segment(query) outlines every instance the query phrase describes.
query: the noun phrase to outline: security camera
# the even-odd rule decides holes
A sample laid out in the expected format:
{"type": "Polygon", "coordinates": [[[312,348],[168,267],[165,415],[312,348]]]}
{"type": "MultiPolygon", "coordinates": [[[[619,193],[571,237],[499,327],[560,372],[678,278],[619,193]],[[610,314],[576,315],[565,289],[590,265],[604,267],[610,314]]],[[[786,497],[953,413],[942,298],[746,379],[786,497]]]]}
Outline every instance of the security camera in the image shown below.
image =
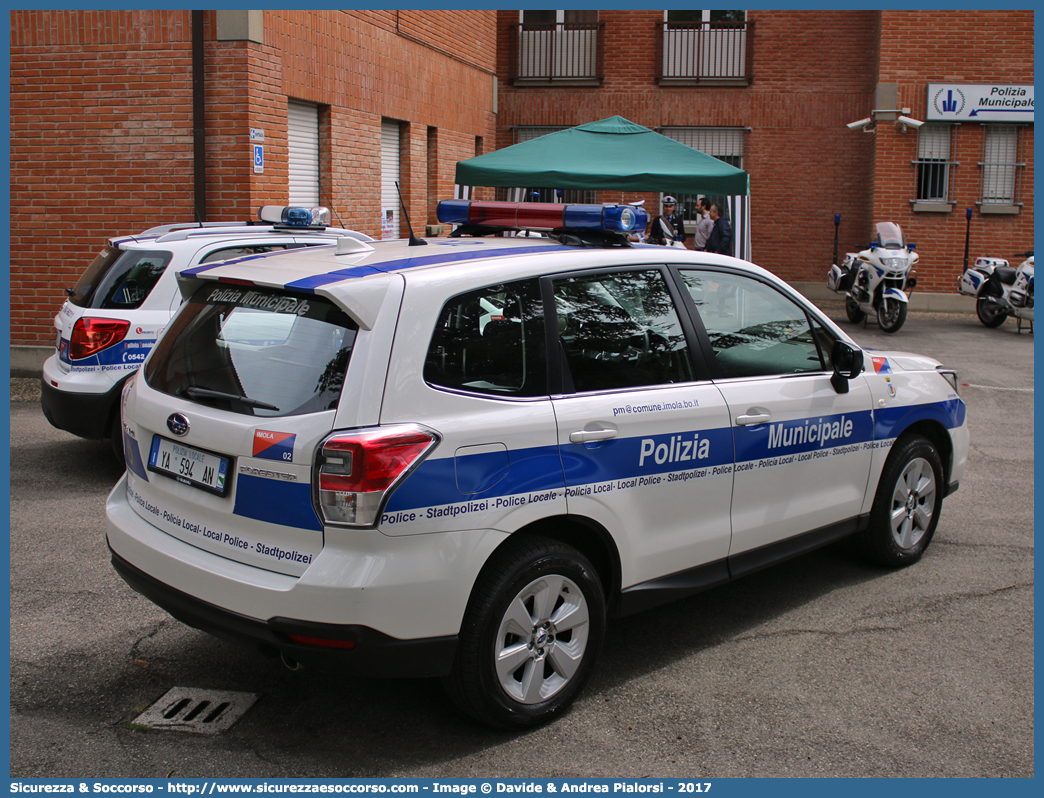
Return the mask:
{"type": "Polygon", "coordinates": [[[905,128],[917,129],[924,125],[924,122],[905,116],[899,116],[897,122],[905,128]]]}
{"type": "Polygon", "coordinates": [[[864,129],[873,123],[871,118],[866,118],[847,124],[847,127],[852,130],[857,130],[864,129]]]}

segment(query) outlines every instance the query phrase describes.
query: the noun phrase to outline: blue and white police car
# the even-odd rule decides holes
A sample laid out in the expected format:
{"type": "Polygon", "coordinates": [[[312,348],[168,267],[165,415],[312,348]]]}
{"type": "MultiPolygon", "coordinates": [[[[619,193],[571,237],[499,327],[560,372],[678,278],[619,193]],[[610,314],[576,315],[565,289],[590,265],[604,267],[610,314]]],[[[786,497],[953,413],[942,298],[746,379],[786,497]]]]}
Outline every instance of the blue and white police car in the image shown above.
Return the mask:
{"type": "Polygon", "coordinates": [[[107,500],[108,538],[114,567],[132,587],[187,624],[281,658],[287,664],[382,676],[439,676],[464,711],[491,724],[519,728],[550,719],[570,704],[590,674],[609,621],[705,589],[848,536],[877,563],[902,567],[920,559],[937,529],[944,497],[959,487],[970,440],[956,373],[916,354],[865,352],[815,307],[771,274],[745,261],[707,253],[625,243],[626,233],[644,226],[645,212],[631,207],[441,202],[438,216],[459,234],[412,248],[406,241],[358,242],[197,266],[178,275],[186,301],[121,398],[127,471],[107,500]],[[548,230],[548,238],[489,237],[498,230],[548,230]]]}
{"type": "Polygon", "coordinates": [[[259,222],[219,222],[199,224],[173,224],[151,228],[137,235],[110,239],[72,288],[67,290],[68,298],[55,317],[55,353],[43,364],[41,401],[45,416],[53,426],[87,439],[111,438],[116,456],[123,458],[118,402],[123,383],[141,364],[182,300],[174,273],[180,269],[246,255],[330,243],[344,236],[373,240],[363,234],[328,226],[329,212],[326,208],[295,208],[268,205],[259,209],[259,222]]]}

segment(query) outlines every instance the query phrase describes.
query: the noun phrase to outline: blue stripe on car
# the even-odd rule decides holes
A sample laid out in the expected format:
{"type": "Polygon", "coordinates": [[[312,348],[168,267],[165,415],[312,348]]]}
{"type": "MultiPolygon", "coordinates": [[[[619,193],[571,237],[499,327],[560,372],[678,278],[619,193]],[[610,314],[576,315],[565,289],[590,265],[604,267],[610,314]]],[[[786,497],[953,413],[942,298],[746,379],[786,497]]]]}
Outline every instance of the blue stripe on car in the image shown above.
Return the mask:
{"type": "Polygon", "coordinates": [[[73,361],[68,356],[68,346],[63,346],[59,356],[65,362],[75,367],[128,365],[136,367],[141,365],[146,356],[156,343],[156,339],[131,339],[116,344],[105,349],[94,355],[73,361]]]}
{"type": "MultiPolygon", "coordinates": [[[[464,494],[457,490],[456,457],[424,461],[391,496],[387,508],[387,512],[486,499],[526,492],[544,491],[564,487],[561,462],[557,446],[543,446],[511,451],[509,455],[511,464],[504,478],[480,492],[464,494]]],[[[473,455],[459,459],[466,461],[487,456],[473,455]]]]}
{"type": "Polygon", "coordinates": [[[322,530],[321,524],[313,509],[310,484],[286,482],[239,473],[237,479],[234,511],[235,515],[290,527],[312,530],[322,530]]]}
{"type": "Polygon", "coordinates": [[[316,275],[286,284],[287,289],[312,291],[317,287],[351,278],[365,276],[369,273],[399,271],[419,267],[488,258],[495,255],[500,257],[546,251],[558,248],[544,243],[542,245],[498,250],[494,251],[486,250],[457,252],[457,251],[444,252],[431,255],[412,257],[335,271],[320,275],[316,275]]]}
{"type": "Polygon", "coordinates": [[[818,416],[754,426],[737,426],[735,430],[736,462],[741,463],[768,458],[848,445],[865,443],[873,440],[874,428],[872,413],[867,410],[823,416],[818,416]]]}
{"type": "MultiPolygon", "coordinates": [[[[919,420],[934,419],[949,429],[963,426],[966,409],[962,401],[958,399],[882,410],[852,412],[749,427],[722,428],[623,438],[594,444],[547,446],[509,451],[510,467],[484,490],[473,493],[460,493],[460,473],[479,474],[499,468],[500,458],[486,454],[463,457],[448,457],[424,461],[391,495],[386,512],[460,503],[638,477],[755,461],[771,457],[891,439],[919,420]],[[694,457],[705,440],[707,447],[705,458],[694,457]]],[[[480,477],[470,476],[470,481],[481,481],[480,477]]]]}
{"type": "MultiPolygon", "coordinates": [[[[450,251],[422,256],[408,257],[374,264],[355,266],[302,278],[285,284],[285,288],[305,292],[313,292],[317,287],[345,280],[383,272],[399,271],[418,267],[494,257],[503,257],[540,252],[557,251],[564,246],[544,243],[539,245],[510,248],[496,248],[462,251],[450,251]]],[[[282,255],[283,251],[262,253],[206,264],[184,270],[180,273],[187,276],[196,276],[214,269],[257,259],[282,255]]]]}
{"type": "Polygon", "coordinates": [[[874,440],[884,440],[896,437],[899,432],[917,422],[924,420],[932,420],[937,421],[949,429],[958,428],[966,422],[966,405],[960,398],[953,398],[948,400],[920,405],[892,407],[874,411],[874,440]]]}

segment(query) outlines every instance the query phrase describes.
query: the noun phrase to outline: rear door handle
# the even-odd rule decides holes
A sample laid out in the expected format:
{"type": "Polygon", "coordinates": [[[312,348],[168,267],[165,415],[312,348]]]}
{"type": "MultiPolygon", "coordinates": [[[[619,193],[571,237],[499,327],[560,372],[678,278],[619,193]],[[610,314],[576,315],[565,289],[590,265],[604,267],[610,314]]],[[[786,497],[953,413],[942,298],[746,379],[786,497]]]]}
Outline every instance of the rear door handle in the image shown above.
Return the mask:
{"type": "Polygon", "coordinates": [[[571,443],[584,443],[608,440],[616,437],[618,433],[615,429],[603,428],[604,429],[574,431],[568,436],[571,443]]]}
{"type": "Polygon", "coordinates": [[[772,419],[769,413],[759,413],[757,414],[746,414],[737,416],[736,420],[736,424],[741,426],[764,424],[767,423],[772,419]]]}

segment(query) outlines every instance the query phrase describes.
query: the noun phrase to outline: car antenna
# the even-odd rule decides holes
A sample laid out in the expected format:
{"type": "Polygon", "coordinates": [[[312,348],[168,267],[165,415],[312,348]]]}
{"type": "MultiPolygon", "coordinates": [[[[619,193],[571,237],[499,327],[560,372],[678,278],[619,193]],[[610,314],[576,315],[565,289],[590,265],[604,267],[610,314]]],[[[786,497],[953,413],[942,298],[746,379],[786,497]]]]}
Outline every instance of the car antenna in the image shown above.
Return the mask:
{"type": "MultiPolygon", "coordinates": [[[[332,203],[327,203],[330,205],[330,209],[332,217],[337,227],[343,228],[344,226],[340,221],[336,214],[336,211],[332,203]]],[[[323,193],[321,187],[319,190],[320,198],[322,197],[323,193]]]]}
{"type": "Polygon", "coordinates": [[[404,203],[402,199],[398,181],[394,181],[397,193],[399,197],[400,205],[410,233],[409,240],[409,246],[427,245],[428,242],[415,236],[404,203]]]}

